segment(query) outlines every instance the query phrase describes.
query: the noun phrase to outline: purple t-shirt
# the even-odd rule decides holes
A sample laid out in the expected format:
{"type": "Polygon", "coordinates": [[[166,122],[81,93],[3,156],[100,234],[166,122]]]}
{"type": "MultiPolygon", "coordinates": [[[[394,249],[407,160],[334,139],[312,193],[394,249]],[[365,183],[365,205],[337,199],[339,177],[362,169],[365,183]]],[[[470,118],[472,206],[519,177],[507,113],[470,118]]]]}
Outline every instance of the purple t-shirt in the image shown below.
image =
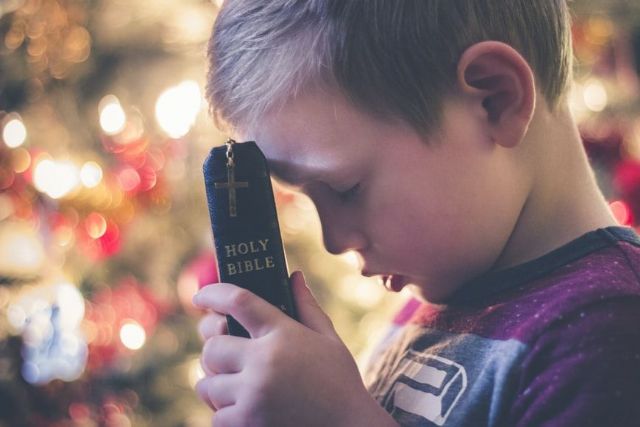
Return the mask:
{"type": "Polygon", "coordinates": [[[535,260],[501,271],[488,273],[467,283],[445,306],[411,303],[412,316],[408,316],[365,374],[365,381],[370,392],[402,426],[583,426],[613,427],[640,426],[640,238],[633,229],[625,227],[608,227],[593,231],[535,260]]]}

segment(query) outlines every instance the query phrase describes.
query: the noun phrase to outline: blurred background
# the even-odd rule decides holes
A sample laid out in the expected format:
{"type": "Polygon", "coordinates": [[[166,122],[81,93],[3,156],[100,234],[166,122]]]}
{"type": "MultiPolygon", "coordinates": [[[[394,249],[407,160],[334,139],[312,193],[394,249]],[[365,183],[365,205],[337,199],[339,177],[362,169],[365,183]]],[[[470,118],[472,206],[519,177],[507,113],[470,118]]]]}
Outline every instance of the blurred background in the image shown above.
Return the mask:
{"type": "MultiPolygon", "coordinates": [[[[213,128],[203,96],[205,65],[204,49],[219,3],[202,0],[0,0],[0,426],[210,426],[210,411],[198,401],[192,387],[202,374],[199,365],[201,342],[195,329],[200,314],[191,306],[191,297],[198,287],[217,280],[201,167],[210,147],[224,143],[226,137],[213,128]]],[[[636,228],[640,218],[640,3],[636,1],[573,0],[574,44],[578,67],[571,102],[599,182],[619,222],[636,228]]],[[[332,256],[323,250],[317,213],[308,198],[276,188],[275,193],[290,270],[302,269],[321,303],[361,365],[398,310],[409,300],[408,294],[390,295],[376,282],[359,276],[357,256],[332,256]]]]}

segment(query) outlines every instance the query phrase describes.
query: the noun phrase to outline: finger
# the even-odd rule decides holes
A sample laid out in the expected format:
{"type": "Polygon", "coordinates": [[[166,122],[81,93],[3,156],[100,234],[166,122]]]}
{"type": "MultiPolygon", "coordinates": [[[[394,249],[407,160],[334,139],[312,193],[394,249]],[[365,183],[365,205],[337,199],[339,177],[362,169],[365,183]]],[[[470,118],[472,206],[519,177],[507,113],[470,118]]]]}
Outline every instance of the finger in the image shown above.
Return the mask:
{"type": "Polygon", "coordinates": [[[196,383],[195,388],[196,393],[200,399],[208,405],[211,409],[216,410],[215,406],[213,404],[210,400],[208,395],[207,384],[207,379],[210,377],[205,377],[200,380],[196,383]]]}
{"type": "Polygon", "coordinates": [[[321,334],[334,337],[339,337],[330,318],[322,309],[313,295],[306,283],[303,273],[298,270],[291,275],[290,281],[296,304],[297,313],[302,324],[321,334]]]}
{"type": "Polygon", "coordinates": [[[206,286],[196,293],[193,300],[194,304],[199,307],[211,309],[219,313],[232,315],[249,333],[253,339],[265,335],[275,327],[279,322],[291,320],[288,316],[268,302],[250,291],[229,283],[219,283],[212,286],[206,286]]]}
{"type": "Polygon", "coordinates": [[[209,338],[205,343],[202,354],[202,359],[203,367],[206,372],[217,373],[230,373],[239,372],[242,368],[245,356],[249,350],[248,346],[249,340],[245,338],[226,335],[220,335],[209,338]]]}
{"type": "Polygon", "coordinates": [[[213,312],[206,315],[201,319],[198,326],[198,330],[203,340],[206,340],[211,337],[219,335],[225,335],[228,331],[226,317],[221,314],[213,312]]]}
{"type": "Polygon", "coordinates": [[[229,374],[218,374],[218,375],[202,378],[196,385],[196,389],[198,394],[201,399],[209,404],[215,410],[219,410],[225,407],[235,404],[237,392],[240,388],[240,383],[241,379],[239,375],[229,374]]]}

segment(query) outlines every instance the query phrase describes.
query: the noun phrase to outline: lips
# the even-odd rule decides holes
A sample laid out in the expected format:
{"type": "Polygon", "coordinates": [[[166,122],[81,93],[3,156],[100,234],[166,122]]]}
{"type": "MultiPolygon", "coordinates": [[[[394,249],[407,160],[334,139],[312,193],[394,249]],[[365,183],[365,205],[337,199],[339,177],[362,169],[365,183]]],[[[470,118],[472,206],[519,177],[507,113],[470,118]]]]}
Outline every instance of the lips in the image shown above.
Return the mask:
{"type": "Polygon", "coordinates": [[[401,275],[388,275],[383,277],[385,287],[390,290],[394,292],[399,292],[404,287],[405,283],[405,277],[401,275]]]}
{"type": "Polygon", "coordinates": [[[380,277],[382,283],[385,288],[391,291],[395,292],[399,292],[403,288],[406,283],[406,277],[402,275],[396,274],[380,274],[370,273],[364,270],[361,274],[367,277],[372,277],[376,276],[380,277]]]}

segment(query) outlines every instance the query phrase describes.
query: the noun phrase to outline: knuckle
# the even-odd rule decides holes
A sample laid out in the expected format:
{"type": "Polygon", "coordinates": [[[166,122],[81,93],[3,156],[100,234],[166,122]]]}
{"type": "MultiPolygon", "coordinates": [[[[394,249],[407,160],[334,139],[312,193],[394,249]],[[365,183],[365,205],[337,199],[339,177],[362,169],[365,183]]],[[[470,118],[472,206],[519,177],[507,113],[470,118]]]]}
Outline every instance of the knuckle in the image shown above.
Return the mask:
{"type": "Polygon", "coordinates": [[[225,316],[218,314],[211,314],[201,319],[198,325],[198,331],[201,337],[205,340],[216,335],[221,335],[225,333],[227,328],[225,316]]]}
{"type": "Polygon", "coordinates": [[[207,338],[208,320],[207,318],[204,318],[199,321],[198,326],[198,331],[201,337],[206,339],[207,338]]]}
{"type": "Polygon", "coordinates": [[[220,337],[218,336],[210,336],[205,342],[203,348],[203,354],[208,355],[213,355],[218,347],[220,343],[220,337]]]}

